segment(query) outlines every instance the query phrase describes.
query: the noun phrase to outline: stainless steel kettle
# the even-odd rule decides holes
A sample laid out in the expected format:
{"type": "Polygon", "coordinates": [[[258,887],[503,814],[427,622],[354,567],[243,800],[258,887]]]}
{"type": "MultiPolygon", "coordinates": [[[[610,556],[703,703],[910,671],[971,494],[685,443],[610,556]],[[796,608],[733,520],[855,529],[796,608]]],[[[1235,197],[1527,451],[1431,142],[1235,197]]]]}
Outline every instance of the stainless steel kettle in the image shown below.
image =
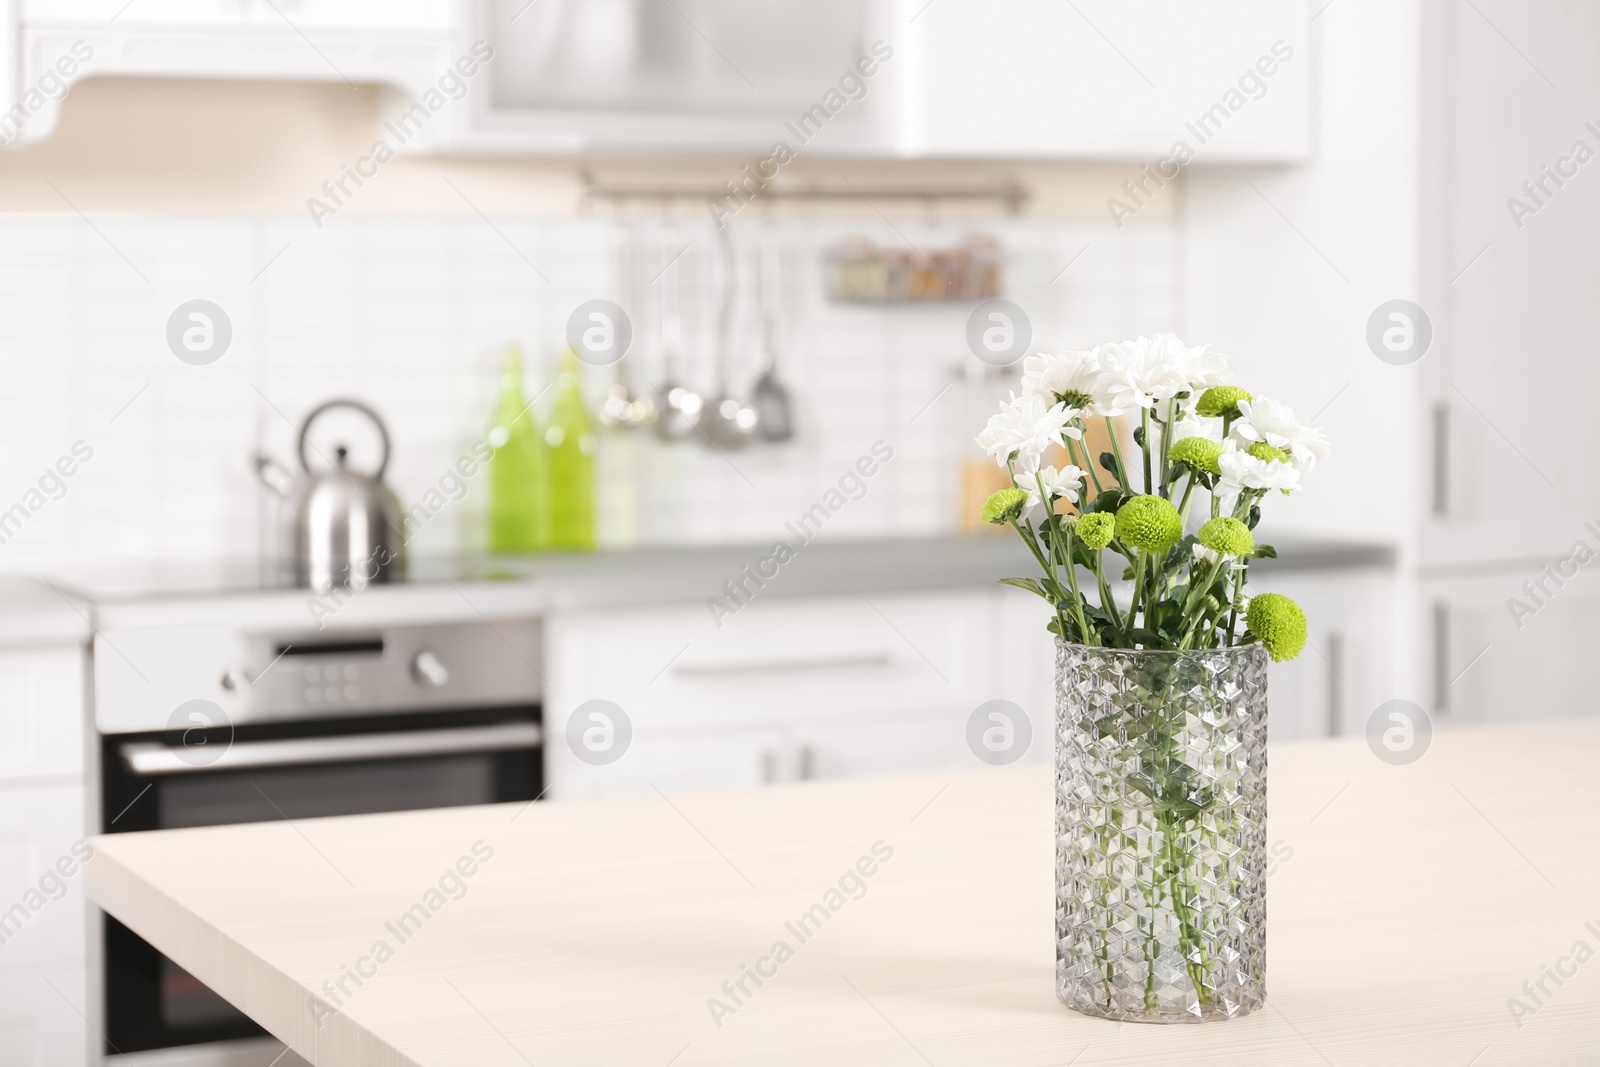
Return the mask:
{"type": "Polygon", "coordinates": [[[405,573],[403,514],[398,500],[382,481],[390,456],[390,439],[383,421],[369,406],[352,399],[331,399],[307,414],[299,429],[298,452],[302,473],[298,478],[265,455],[255,455],[256,472],[263,483],[293,503],[291,538],[296,582],[323,594],[335,588],[355,588],[402,579],[405,573]],[[335,408],[348,408],[363,414],[378,428],[383,454],[376,471],[367,475],[346,466],[347,447],[337,446],[331,468],[314,470],[308,460],[309,431],[317,418],[335,408]]]}

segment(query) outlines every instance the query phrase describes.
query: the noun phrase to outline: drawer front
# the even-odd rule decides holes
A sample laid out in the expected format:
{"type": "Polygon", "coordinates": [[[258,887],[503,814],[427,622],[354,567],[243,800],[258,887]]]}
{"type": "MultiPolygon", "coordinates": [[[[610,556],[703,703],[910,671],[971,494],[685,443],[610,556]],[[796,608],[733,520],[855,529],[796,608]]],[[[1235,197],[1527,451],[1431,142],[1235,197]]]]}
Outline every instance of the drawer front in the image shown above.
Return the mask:
{"type": "Polygon", "coordinates": [[[81,776],[84,770],[85,728],[85,652],[79,647],[11,651],[0,653],[0,783],[29,778],[81,776]]]}
{"type": "Polygon", "coordinates": [[[576,706],[595,698],[612,701],[625,710],[638,736],[692,726],[778,724],[824,715],[941,714],[970,709],[987,697],[990,660],[985,632],[990,604],[988,591],[972,593],[823,598],[752,604],[718,623],[704,606],[561,616],[549,622],[550,688],[546,716],[557,735],[576,706]]]}

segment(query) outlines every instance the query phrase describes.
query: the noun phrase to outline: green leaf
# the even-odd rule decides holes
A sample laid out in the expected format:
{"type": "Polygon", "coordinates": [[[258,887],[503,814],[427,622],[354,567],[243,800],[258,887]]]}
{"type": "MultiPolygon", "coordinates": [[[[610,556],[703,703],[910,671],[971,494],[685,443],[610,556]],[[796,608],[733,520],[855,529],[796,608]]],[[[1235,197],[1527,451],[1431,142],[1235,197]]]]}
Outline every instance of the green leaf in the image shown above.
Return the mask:
{"type": "Polygon", "coordinates": [[[1098,512],[1114,513],[1119,509],[1122,497],[1120,490],[1115,488],[1103,490],[1097,497],[1089,510],[1098,512]]]}
{"type": "Polygon", "coordinates": [[[1033,593],[1047,600],[1051,599],[1044,589],[1040,580],[1024,578],[1000,578],[997,583],[1004,585],[1023,589],[1033,593]]]}
{"type": "Polygon", "coordinates": [[[1259,505],[1253,505],[1248,516],[1247,525],[1251,530],[1255,529],[1260,520],[1260,510],[1259,505]]]}
{"type": "Polygon", "coordinates": [[[1103,468],[1113,475],[1118,475],[1118,470],[1113,452],[1102,452],[1099,457],[1099,462],[1103,468]]]}
{"type": "Polygon", "coordinates": [[[1278,558],[1274,546],[1262,544],[1256,546],[1249,558],[1278,558]]]}
{"type": "Polygon", "coordinates": [[[1135,428],[1133,434],[1135,442],[1142,450],[1146,448],[1144,429],[1142,425],[1135,428]]]}

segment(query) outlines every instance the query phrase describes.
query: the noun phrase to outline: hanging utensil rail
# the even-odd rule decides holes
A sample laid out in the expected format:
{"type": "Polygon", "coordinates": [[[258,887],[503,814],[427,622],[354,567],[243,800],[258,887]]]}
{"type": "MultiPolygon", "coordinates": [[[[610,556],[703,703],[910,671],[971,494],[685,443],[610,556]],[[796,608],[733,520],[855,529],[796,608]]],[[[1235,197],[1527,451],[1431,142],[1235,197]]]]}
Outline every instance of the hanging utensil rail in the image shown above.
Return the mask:
{"type": "MultiPolygon", "coordinates": [[[[752,199],[763,201],[865,201],[869,206],[878,201],[914,201],[931,206],[944,201],[995,201],[1002,205],[1008,215],[1017,216],[1032,194],[1021,182],[1009,181],[995,184],[929,186],[925,187],[887,186],[856,187],[853,183],[843,187],[819,185],[781,185],[770,183],[755,193],[752,199]]],[[[727,189],[687,186],[636,186],[599,183],[588,171],[579,174],[585,201],[718,201],[727,197],[727,189]]]]}

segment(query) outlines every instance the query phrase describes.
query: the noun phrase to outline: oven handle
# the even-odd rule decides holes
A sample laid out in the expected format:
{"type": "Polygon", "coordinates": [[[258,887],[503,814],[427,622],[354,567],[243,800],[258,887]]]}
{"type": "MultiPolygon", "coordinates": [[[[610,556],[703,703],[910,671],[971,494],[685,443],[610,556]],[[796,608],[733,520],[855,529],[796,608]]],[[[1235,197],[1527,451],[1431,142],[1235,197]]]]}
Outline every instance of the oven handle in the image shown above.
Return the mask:
{"type": "Polygon", "coordinates": [[[468,727],[298,739],[247,741],[234,743],[219,757],[197,758],[194,750],[157,743],[126,743],[119,750],[128,771],[137,776],[222,772],[250,768],[361,761],[535,748],[543,741],[541,725],[527,722],[468,727]]]}

